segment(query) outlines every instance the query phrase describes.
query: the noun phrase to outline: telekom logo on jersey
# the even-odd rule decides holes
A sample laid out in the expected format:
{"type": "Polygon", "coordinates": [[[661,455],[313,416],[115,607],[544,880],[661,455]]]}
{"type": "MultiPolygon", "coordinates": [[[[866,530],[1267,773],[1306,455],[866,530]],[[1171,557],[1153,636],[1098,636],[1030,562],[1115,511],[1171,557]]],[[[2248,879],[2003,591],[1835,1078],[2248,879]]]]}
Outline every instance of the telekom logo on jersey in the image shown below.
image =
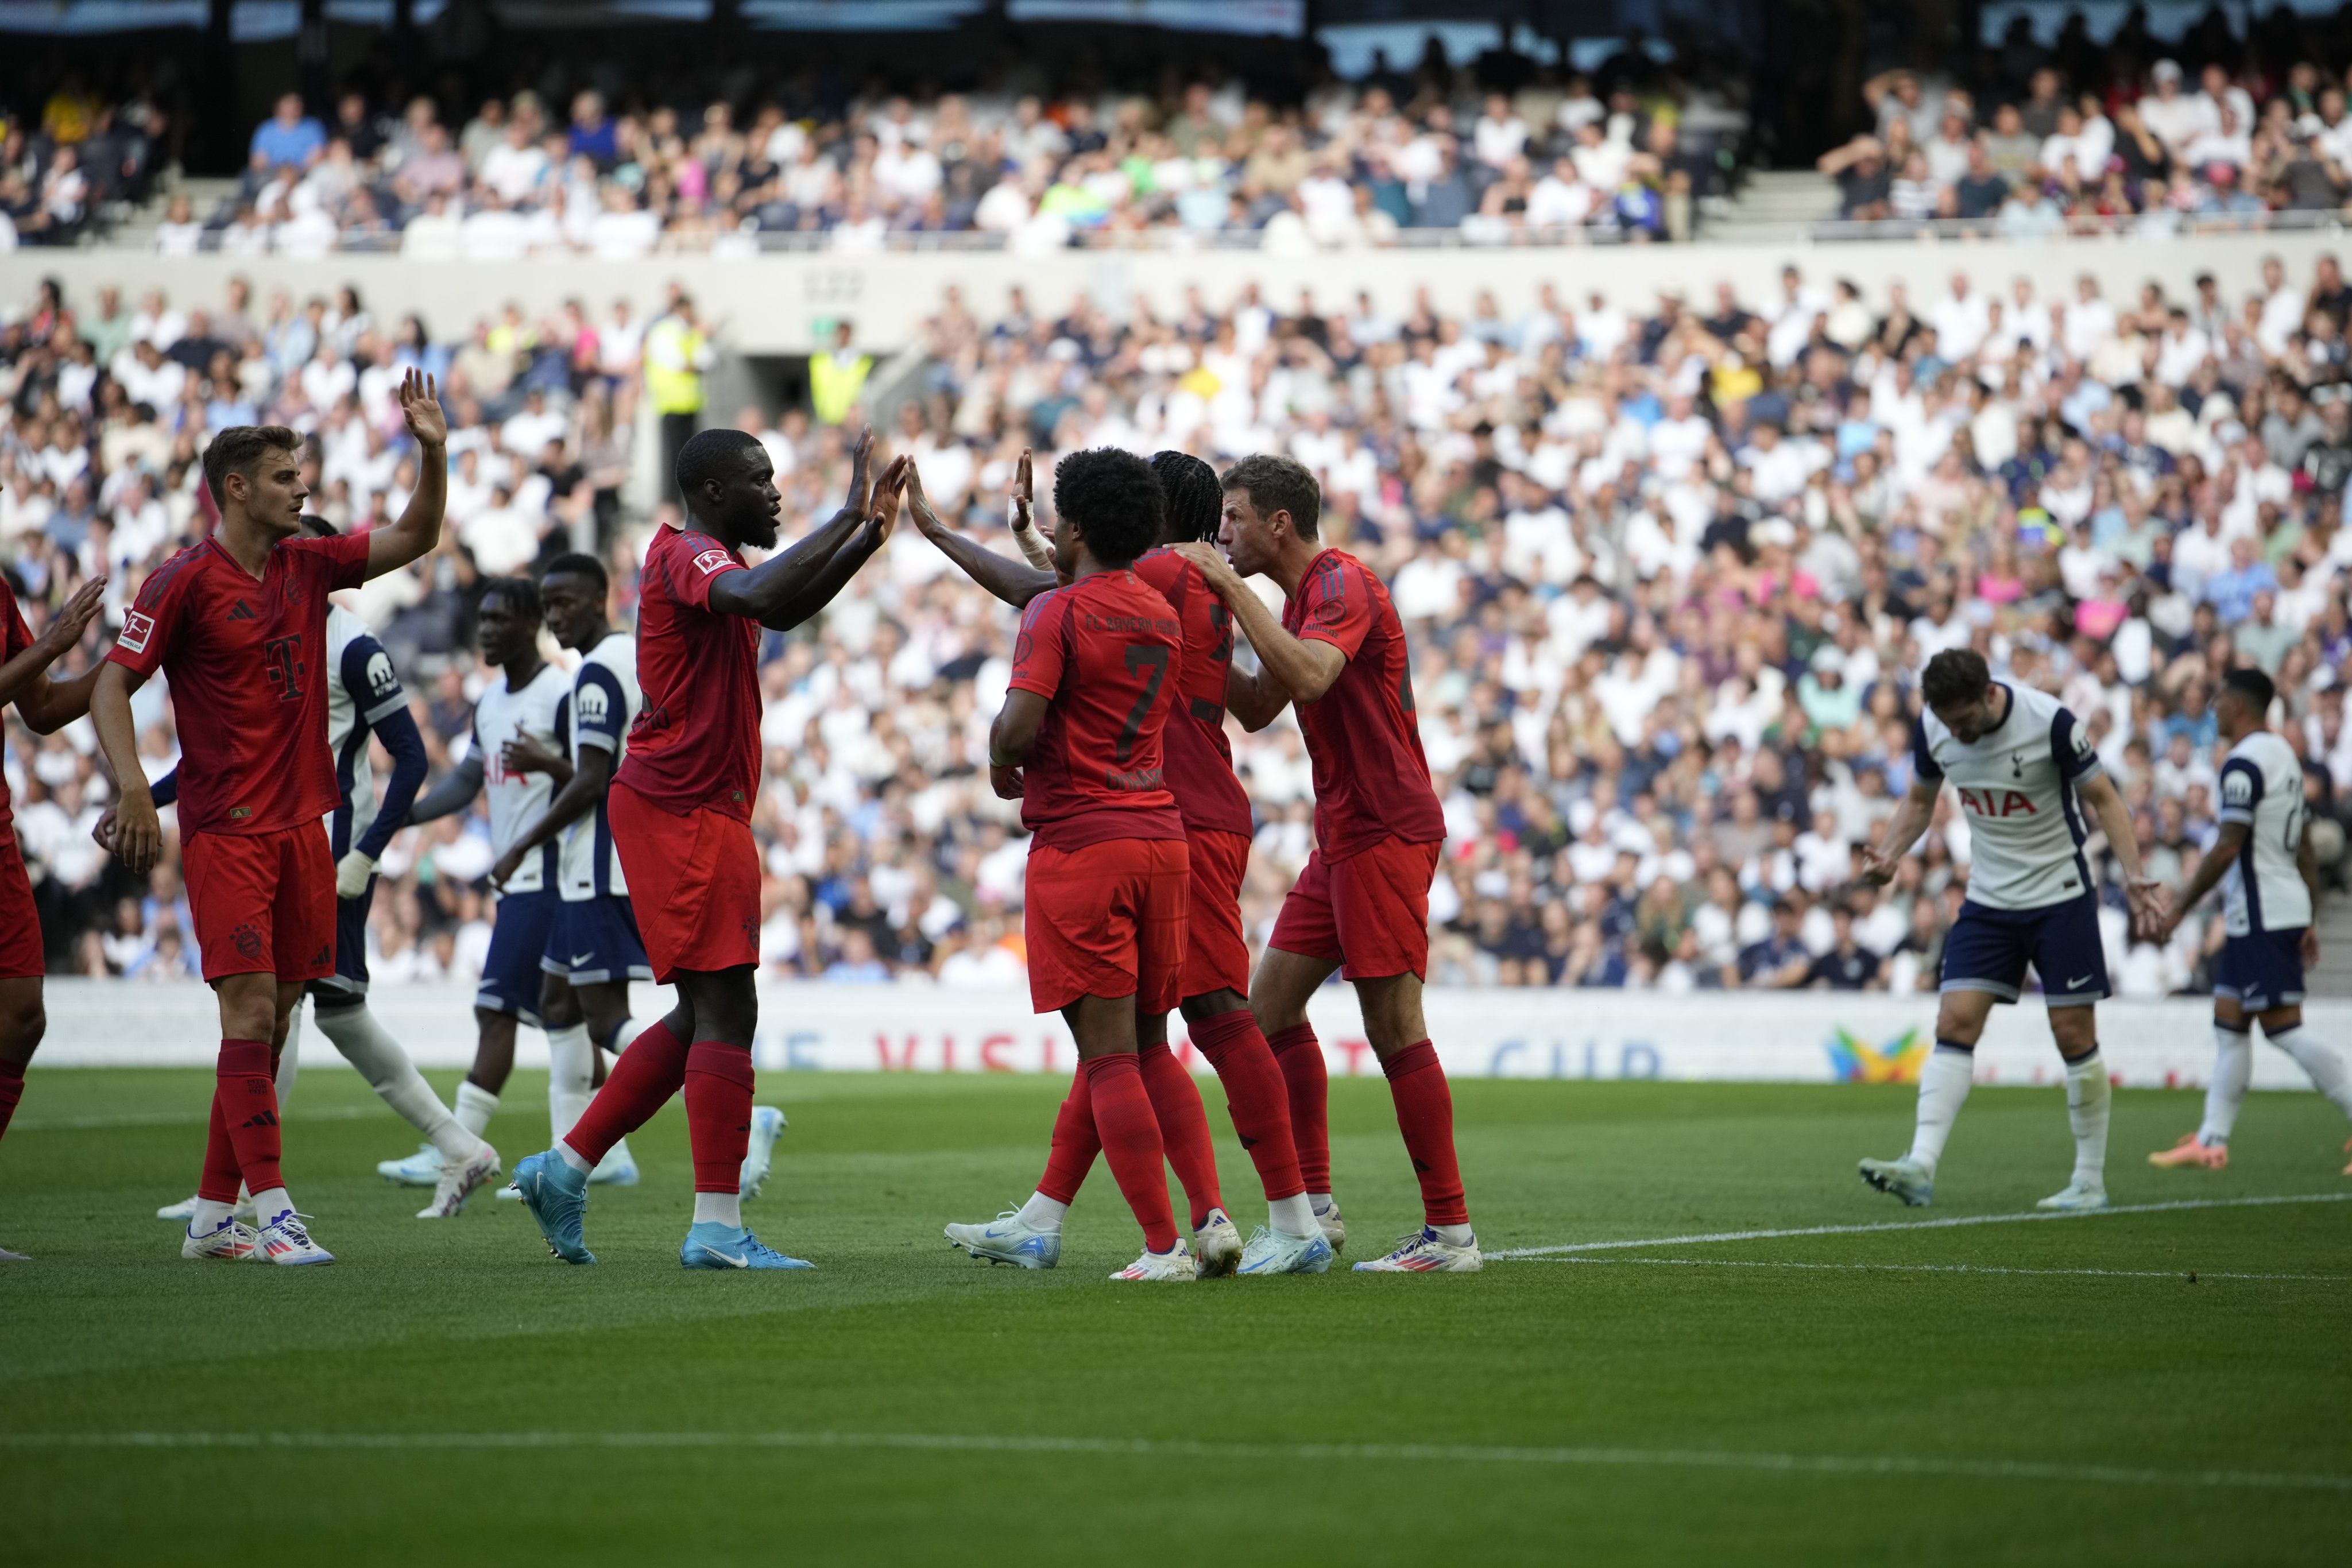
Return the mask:
{"type": "Polygon", "coordinates": [[[2036,815],[2038,810],[2023,792],[2013,789],[2001,790],[1959,787],[1957,791],[1965,809],[1977,815],[1998,818],[2005,818],[2014,815],[2036,815]]]}

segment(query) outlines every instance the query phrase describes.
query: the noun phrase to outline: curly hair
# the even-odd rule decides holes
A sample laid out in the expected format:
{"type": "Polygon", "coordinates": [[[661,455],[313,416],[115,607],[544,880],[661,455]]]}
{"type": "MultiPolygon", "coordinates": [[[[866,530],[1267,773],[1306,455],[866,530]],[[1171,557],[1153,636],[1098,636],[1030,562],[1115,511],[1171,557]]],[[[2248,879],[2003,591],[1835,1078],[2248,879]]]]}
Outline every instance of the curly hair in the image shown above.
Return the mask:
{"type": "Polygon", "coordinates": [[[1318,537],[1321,491],[1311,472],[1294,459],[1277,455],[1259,454],[1246,457],[1226,471],[1222,481],[1224,491],[1243,490],[1262,517],[1281,510],[1289,512],[1295,531],[1301,539],[1312,540],[1318,537]]]}
{"type": "Polygon", "coordinates": [[[1168,526],[1172,542],[1202,541],[1216,541],[1222,523],[1223,487],[1213,465],[1187,453],[1165,449],[1154,455],[1150,463],[1166,496],[1168,526]]]}
{"type": "Polygon", "coordinates": [[[1056,514],[1076,523],[1090,553],[1105,565],[1124,566],[1160,543],[1166,512],[1166,497],[1153,466],[1133,454],[1112,447],[1080,451],[1062,459],[1055,472],[1054,497],[1056,514]]]}
{"type": "Polygon", "coordinates": [[[1990,672],[1982,656],[1969,648],[1953,648],[1941,651],[1928,661],[1921,679],[1921,695],[1929,707],[1943,707],[1980,698],[1990,685],[1990,672]]]}

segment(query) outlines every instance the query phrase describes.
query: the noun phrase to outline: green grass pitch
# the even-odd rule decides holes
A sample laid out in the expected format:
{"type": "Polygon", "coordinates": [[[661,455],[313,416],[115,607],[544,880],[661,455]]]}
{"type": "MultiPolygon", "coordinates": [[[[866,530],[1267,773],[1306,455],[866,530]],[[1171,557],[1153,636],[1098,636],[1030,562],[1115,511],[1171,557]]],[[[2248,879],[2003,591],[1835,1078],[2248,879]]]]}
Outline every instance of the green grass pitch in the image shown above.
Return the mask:
{"type": "MultiPolygon", "coordinates": [[[[36,1260],[0,1268],[0,1563],[2344,1563],[2352,1509],[2352,1214],[2340,1117],[2315,1094],[2253,1095],[2226,1174],[2155,1172],[2142,1158],[2196,1121],[2192,1093],[2119,1092],[2109,1171],[2117,1204],[2315,1195],[2330,1200],[1729,1240],[1664,1239],[2018,1213],[2063,1183],[2072,1152],[2058,1090],[1979,1089],[1958,1126],[1933,1210],[1906,1211],[1854,1179],[1853,1159],[1905,1146],[1913,1093],[1895,1088],[1462,1082],[1454,1087],[1472,1215],[1487,1249],[1653,1242],[1492,1263],[1479,1277],[1330,1276],[1149,1289],[1108,1283],[1139,1240],[1102,1167],[1075,1209],[1057,1272],[991,1269],[950,1250],[940,1225],[992,1215],[1034,1181],[1062,1082],[1037,1078],[770,1075],[762,1094],[792,1116],[767,1193],[746,1214],[763,1239],[820,1262],[815,1274],[688,1275],[675,1262],[691,1200],[682,1113],[675,1103],[635,1139],[646,1182],[591,1203],[592,1270],[555,1263],[520,1209],[482,1193],[455,1223],[411,1220],[423,1194],[385,1186],[372,1166],[415,1145],[350,1071],[306,1073],[286,1127],[292,1186],[339,1264],[320,1270],[184,1262],[152,1208],[190,1191],[201,1149],[208,1073],[37,1071],[0,1155],[0,1239],[36,1260]]],[[[1412,1183],[1379,1080],[1334,1082],[1334,1170],[1359,1260],[1416,1222],[1412,1183]]],[[[510,1162],[543,1142],[543,1079],[519,1073],[491,1134],[510,1162]]],[[[1264,1210],[1211,1084],[1227,1201],[1246,1228],[1264,1210]]]]}

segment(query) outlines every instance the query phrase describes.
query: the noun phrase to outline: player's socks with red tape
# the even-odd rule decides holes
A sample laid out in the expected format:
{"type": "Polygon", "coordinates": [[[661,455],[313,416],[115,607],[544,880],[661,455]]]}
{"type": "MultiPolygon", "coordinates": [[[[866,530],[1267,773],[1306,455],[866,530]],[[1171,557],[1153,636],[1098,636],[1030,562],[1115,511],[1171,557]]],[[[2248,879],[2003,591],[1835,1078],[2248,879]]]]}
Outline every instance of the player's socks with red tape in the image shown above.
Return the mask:
{"type": "Polygon", "coordinates": [[[1047,1165],[1035,1190],[1045,1197],[1066,1207],[1073,1202],[1102,1146],[1094,1118],[1083,1062],[1074,1079],[1071,1092],[1058,1110],[1053,1132],[1047,1165]]]}
{"type": "Polygon", "coordinates": [[[1453,1117],[1449,1086],[1433,1044],[1426,1039],[1393,1054],[1384,1061],[1400,1128],[1421,1186],[1427,1223],[1433,1227],[1467,1225],[1468,1218],[1453,1135],[1453,1117]]]}
{"type": "Polygon", "coordinates": [[[1244,1147],[1255,1165],[1270,1202],[1304,1194],[1307,1190],[1293,1137],[1284,1073],[1249,1009],[1238,1009],[1192,1025],[1192,1040],[1213,1067],[1227,1096],[1230,1116],[1244,1147]]]}
{"type": "Polygon", "coordinates": [[[755,1072],[749,1048],[720,1041],[698,1041],[687,1051],[683,1084],[697,1193],[738,1193],[742,1164],[748,1151],[755,1072]]]}
{"type": "Polygon", "coordinates": [[[14,1111],[20,1101],[24,1088],[23,1066],[0,1060],[0,1135],[4,1135],[14,1111]]]}
{"type": "Polygon", "coordinates": [[[238,1170],[247,1188],[257,1194],[285,1186],[280,1170],[281,1135],[272,1069],[272,1051],[268,1042],[236,1040],[223,1040],[216,1067],[216,1107],[238,1170]]]}
{"type": "Polygon", "coordinates": [[[688,1051],[662,1019],[642,1030],[617,1060],[608,1078],[561,1144],[592,1170],[616,1143],[650,1119],[683,1085],[688,1051]]]}
{"type": "Polygon", "coordinates": [[[1289,1122],[1299,1170],[1307,1193],[1328,1194],[1331,1189],[1328,1126],[1328,1073],[1321,1047],[1311,1024],[1302,1023],[1269,1035],[1267,1042],[1283,1074],[1287,1092],[1289,1122]]]}
{"type": "Polygon", "coordinates": [[[1102,1138],[1104,1153],[1115,1177],[1144,1232],[1148,1249],[1165,1253],[1178,1242],[1162,1164],[1163,1151],[1158,1122],[1134,1052],[1120,1052],[1084,1061],[1079,1068],[1086,1080],[1095,1125],[1102,1138]]]}
{"type": "Polygon", "coordinates": [[[1165,1155],[1187,1197],[1192,1227],[1196,1232],[1205,1222],[1211,1210],[1222,1207],[1214,1154],[1202,1100],[1192,1074],[1177,1061],[1169,1044],[1160,1042],[1139,1048],[1137,1063],[1160,1128],[1165,1155]]]}

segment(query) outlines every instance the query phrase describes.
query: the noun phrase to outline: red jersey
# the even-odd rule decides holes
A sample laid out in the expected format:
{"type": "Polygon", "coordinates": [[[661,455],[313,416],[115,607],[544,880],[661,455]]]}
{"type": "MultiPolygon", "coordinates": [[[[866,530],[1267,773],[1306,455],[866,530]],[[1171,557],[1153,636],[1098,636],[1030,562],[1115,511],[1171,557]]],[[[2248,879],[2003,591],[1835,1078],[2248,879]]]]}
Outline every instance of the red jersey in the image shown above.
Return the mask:
{"type": "Polygon", "coordinates": [[[1391,836],[1411,843],[1443,841],[1447,833],[1420,739],[1404,632],[1384,584],[1355,557],[1328,548],[1317,557],[1282,613],[1283,627],[1303,641],[1325,642],[1339,649],[1349,662],[1321,699],[1296,706],[1311,761],[1317,799],[1315,822],[1318,848],[1328,861],[1347,858],[1391,836]]]}
{"type": "Polygon", "coordinates": [[[1163,775],[1163,733],[1181,683],[1184,651],[1181,627],[1169,602],[1129,570],[1101,571],[1034,598],[1024,610],[1009,685],[1045,697],[1050,706],[1024,770],[1023,821],[1033,832],[1034,845],[1067,851],[1112,839],[1182,839],[1185,826],[1163,775]]]}
{"type": "Polygon", "coordinates": [[[148,577],[108,659],[144,677],[161,667],[167,677],[182,752],[178,808],[182,833],[265,834],[319,820],[335,811],[341,800],[327,729],[330,665],[326,630],[330,592],[364,582],[369,549],[365,534],[322,538],[291,538],[274,544],[260,580],[248,574],[213,536],[173,555],[148,577]]]}
{"type": "MultiPolygon", "coordinates": [[[[5,577],[0,577],[0,664],[5,664],[28,649],[35,640],[5,577]]],[[[5,831],[13,819],[12,799],[4,770],[0,770],[0,831],[5,831]]]]}
{"type": "Polygon", "coordinates": [[[719,576],[748,569],[738,552],[707,533],[657,528],[641,573],[637,635],[637,669],[643,705],[630,730],[617,779],[676,815],[706,809],[748,821],[761,770],[758,655],[761,628],[751,619],[710,610],[710,585],[719,576]]]}
{"type": "Polygon", "coordinates": [[[1226,684],[1234,646],[1231,610],[1209,586],[1199,568],[1163,547],[1136,559],[1133,571],[1165,598],[1176,612],[1182,632],[1183,672],[1163,739],[1166,778],[1188,831],[1213,831],[1251,835],[1255,830],[1250,802],[1234,773],[1224,723],[1226,684]]]}

